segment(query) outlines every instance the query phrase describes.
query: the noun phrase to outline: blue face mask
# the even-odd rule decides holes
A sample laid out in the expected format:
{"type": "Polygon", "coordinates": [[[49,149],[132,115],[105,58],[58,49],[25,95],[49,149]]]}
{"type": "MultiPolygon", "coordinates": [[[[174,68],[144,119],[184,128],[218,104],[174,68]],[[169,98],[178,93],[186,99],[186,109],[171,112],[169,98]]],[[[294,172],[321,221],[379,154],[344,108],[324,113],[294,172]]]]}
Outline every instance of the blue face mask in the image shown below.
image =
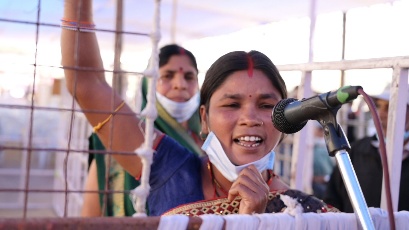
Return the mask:
{"type": "Polygon", "coordinates": [[[211,163],[218,169],[223,176],[231,182],[234,182],[238,177],[238,175],[242,170],[250,165],[254,165],[260,173],[268,169],[273,169],[275,157],[275,152],[272,150],[262,158],[256,161],[243,165],[237,166],[232,163],[227,156],[224,151],[218,139],[213,132],[210,132],[205,141],[202,148],[207,154],[211,163]]]}
{"type": "Polygon", "coordinates": [[[404,136],[404,141],[406,141],[409,137],[409,131],[407,131],[405,132],[403,138],[404,136]]]}
{"type": "MultiPolygon", "coordinates": [[[[409,137],[409,130],[405,132],[403,136],[403,140],[406,141],[409,137]]],[[[379,137],[377,133],[376,136],[379,141],[379,137]]],[[[385,137],[385,143],[387,139],[385,137]]]]}
{"type": "MultiPolygon", "coordinates": [[[[406,131],[404,134],[404,143],[407,139],[408,141],[409,135],[409,131],[406,131]]],[[[406,144],[405,144],[403,148],[404,150],[408,150],[409,152],[409,142],[406,144]]]]}

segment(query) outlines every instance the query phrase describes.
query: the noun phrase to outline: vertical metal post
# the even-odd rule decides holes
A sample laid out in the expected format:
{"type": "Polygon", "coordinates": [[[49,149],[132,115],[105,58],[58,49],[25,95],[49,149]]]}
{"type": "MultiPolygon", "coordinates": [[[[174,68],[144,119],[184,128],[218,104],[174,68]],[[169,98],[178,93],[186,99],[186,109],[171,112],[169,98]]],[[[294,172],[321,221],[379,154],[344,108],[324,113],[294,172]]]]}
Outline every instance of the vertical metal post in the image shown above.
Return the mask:
{"type": "Polygon", "coordinates": [[[115,44],[114,64],[113,83],[113,88],[124,98],[125,94],[124,90],[125,80],[122,75],[123,74],[118,71],[121,71],[121,61],[120,61],[122,50],[123,25],[123,0],[117,0],[116,17],[116,23],[115,44]]]}
{"type": "MultiPolygon", "coordinates": [[[[340,110],[339,112],[340,122],[341,120],[340,124],[342,125],[343,129],[348,131],[349,120],[348,119],[348,114],[350,109],[350,105],[346,106],[343,106],[340,110]]],[[[343,16],[342,31],[343,29],[342,35],[341,60],[345,60],[345,46],[346,40],[345,42],[346,34],[346,12],[343,12],[343,16]]],[[[345,84],[345,70],[342,69],[340,73],[340,87],[343,87],[345,84]]]]}
{"type": "MultiPolygon", "coordinates": [[[[401,175],[402,160],[403,144],[404,140],[402,134],[406,131],[404,126],[405,122],[408,93],[409,86],[407,85],[409,74],[408,68],[401,68],[398,66],[394,66],[392,81],[390,89],[390,100],[388,116],[387,135],[386,139],[388,140],[386,148],[389,173],[390,186],[392,203],[392,208],[395,213],[398,209],[399,194],[401,175]]],[[[385,186],[385,180],[383,180],[381,202],[381,208],[387,210],[387,195],[385,186]]]]}
{"type": "Polygon", "coordinates": [[[173,0],[172,11],[171,28],[170,35],[171,33],[171,42],[174,43],[176,42],[176,35],[177,25],[176,27],[177,21],[177,14],[178,2],[177,0],[173,0]]]}
{"type": "MultiPolygon", "coordinates": [[[[294,137],[293,152],[291,166],[291,174],[296,176],[291,176],[290,185],[295,188],[300,190],[305,191],[305,188],[311,188],[310,181],[313,181],[305,178],[304,175],[310,174],[309,173],[304,172],[312,167],[306,167],[305,163],[310,161],[304,159],[308,157],[313,158],[312,151],[309,150],[310,154],[299,154],[300,150],[304,150],[308,148],[306,138],[310,134],[310,129],[306,128],[295,134],[294,137]]],[[[316,0],[311,0],[310,5],[310,24],[309,47],[309,57],[308,59],[309,63],[313,62],[314,50],[313,46],[314,42],[316,19],[316,0]]],[[[304,71],[302,74],[300,85],[298,89],[297,98],[305,98],[311,96],[312,92],[311,85],[312,75],[312,71],[304,71]]]]}

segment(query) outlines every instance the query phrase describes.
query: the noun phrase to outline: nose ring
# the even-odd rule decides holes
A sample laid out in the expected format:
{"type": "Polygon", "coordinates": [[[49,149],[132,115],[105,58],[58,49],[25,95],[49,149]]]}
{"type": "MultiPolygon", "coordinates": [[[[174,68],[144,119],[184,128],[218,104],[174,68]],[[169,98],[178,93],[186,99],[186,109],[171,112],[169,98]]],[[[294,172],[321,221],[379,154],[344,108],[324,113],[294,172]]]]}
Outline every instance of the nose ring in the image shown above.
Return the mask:
{"type": "Polygon", "coordinates": [[[259,124],[259,126],[262,126],[264,123],[262,120],[259,124]]]}

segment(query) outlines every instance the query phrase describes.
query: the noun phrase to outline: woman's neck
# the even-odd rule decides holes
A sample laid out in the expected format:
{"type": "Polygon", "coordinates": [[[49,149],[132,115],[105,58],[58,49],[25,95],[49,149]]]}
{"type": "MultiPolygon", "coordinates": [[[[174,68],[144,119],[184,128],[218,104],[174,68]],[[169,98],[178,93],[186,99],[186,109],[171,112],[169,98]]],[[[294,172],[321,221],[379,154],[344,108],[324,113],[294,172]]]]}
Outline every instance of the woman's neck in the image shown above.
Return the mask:
{"type": "Polygon", "coordinates": [[[189,130],[188,121],[189,120],[182,122],[179,123],[184,129],[188,131],[189,130]]]}
{"type": "Polygon", "coordinates": [[[226,179],[218,170],[214,165],[210,163],[210,165],[211,169],[213,182],[218,190],[223,191],[223,193],[228,192],[230,189],[233,183],[226,179]]]}

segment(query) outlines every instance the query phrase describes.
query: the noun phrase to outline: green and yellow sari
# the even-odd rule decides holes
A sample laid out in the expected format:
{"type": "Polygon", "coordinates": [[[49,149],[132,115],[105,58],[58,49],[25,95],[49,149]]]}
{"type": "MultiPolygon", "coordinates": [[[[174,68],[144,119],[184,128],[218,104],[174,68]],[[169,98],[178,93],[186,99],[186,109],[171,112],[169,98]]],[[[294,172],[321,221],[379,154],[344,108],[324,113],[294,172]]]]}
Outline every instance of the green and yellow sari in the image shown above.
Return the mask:
{"type": "MultiPolygon", "coordinates": [[[[158,112],[158,116],[154,123],[155,128],[176,140],[192,152],[198,155],[203,155],[202,151],[196,143],[195,138],[199,138],[200,126],[200,119],[198,109],[188,121],[189,130],[187,130],[183,127],[165,111],[165,109],[157,101],[156,106],[158,112]]],[[[139,182],[129,174],[111,157],[111,160],[109,172],[109,179],[108,190],[125,191],[129,191],[140,185],[139,182]]],[[[114,193],[112,194],[108,194],[108,202],[104,211],[106,216],[132,216],[135,212],[131,201],[127,193],[114,193]]],[[[98,154],[94,154],[97,166],[98,182],[99,190],[105,191],[106,163],[109,158],[108,155],[98,154]]],[[[89,150],[106,150],[96,134],[93,132],[89,139],[89,150]]],[[[147,101],[146,97],[147,91],[147,80],[144,78],[142,82],[142,108],[146,107],[147,101]]],[[[104,194],[100,192],[100,203],[102,208],[104,200],[104,194]]]]}

